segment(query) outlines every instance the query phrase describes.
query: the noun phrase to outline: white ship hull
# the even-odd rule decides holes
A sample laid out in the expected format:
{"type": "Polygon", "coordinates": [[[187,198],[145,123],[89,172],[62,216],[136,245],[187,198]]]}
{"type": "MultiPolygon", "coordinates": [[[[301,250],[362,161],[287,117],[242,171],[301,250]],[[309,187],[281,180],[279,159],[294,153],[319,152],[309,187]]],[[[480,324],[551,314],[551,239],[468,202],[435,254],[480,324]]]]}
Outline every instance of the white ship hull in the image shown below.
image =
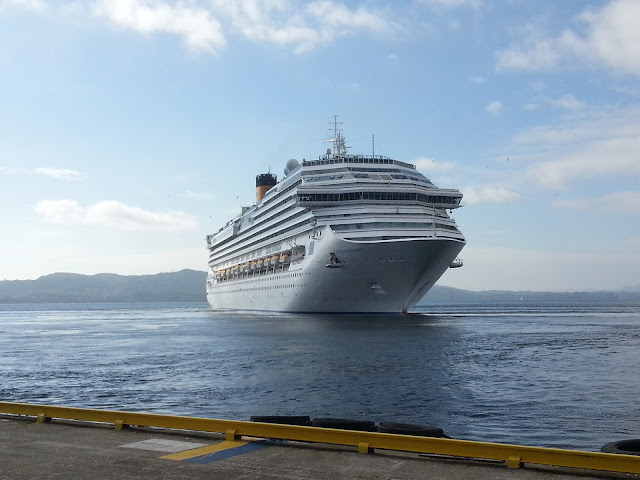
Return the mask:
{"type": "Polygon", "coordinates": [[[385,241],[364,243],[344,240],[330,234],[319,241],[307,240],[306,252],[312,251],[299,261],[292,262],[288,270],[259,275],[247,274],[233,281],[208,284],[207,299],[214,310],[243,310],[288,312],[399,313],[411,309],[427,292],[449,267],[464,245],[464,242],[445,238],[385,241]],[[330,263],[332,251],[342,264],[338,267],[330,263]]]}
{"type": "Polygon", "coordinates": [[[398,313],[408,311],[423,297],[448,268],[463,266],[457,256],[465,244],[465,240],[450,212],[460,206],[462,195],[458,190],[438,188],[413,165],[379,155],[349,155],[337,119],[334,119],[333,148],[317,160],[299,162],[294,159],[288,161],[281,181],[272,173],[256,175],[256,203],[228,222],[215,233],[206,237],[209,254],[209,274],[207,280],[207,298],[213,309],[291,312],[378,313],[398,313]]]}

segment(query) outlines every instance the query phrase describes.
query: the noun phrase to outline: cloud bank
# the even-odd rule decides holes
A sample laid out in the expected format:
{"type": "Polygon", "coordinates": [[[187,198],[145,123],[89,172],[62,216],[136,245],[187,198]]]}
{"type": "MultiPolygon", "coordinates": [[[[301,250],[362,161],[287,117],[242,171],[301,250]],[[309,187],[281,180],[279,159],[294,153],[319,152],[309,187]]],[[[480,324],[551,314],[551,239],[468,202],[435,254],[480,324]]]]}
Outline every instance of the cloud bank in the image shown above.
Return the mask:
{"type": "Polygon", "coordinates": [[[229,34],[239,35],[252,41],[292,47],[296,53],[305,52],[343,36],[353,35],[363,32],[386,34],[395,30],[395,26],[391,24],[383,13],[371,8],[361,7],[348,8],[344,3],[330,0],[320,0],[309,2],[298,2],[291,0],[236,0],[231,2],[226,0],[212,0],[198,3],[164,0],[95,0],[90,7],[94,15],[120,27],[144,34],[166,33],[180,36],[189,48],[196,51],[219,52],[226,45],[229,34]]]}
{"type": "Polygon", "coordinates": [[[50,177],[55,179],[68,180],[72,181],[75,180],[80,180],[84,178],[86,174],[71,169],[55,168],[43,167],[31,169],[23,168],[15,168],[1,167],[0,165],[0,174],[10,174],[33,175],[41,175],[50,177]]]}
{"type": "Polygon", "coordinates": [[[215,18],[206,9],[185,4],[146,0],[98,0],[93,3],[92,10],[95,15],[106,19],[114,24],[143,34],[166,33],[174,34],[182,37],[189,48],[214,52],[223,47],[226,43],[220,22],[215,18]]]}
{"type": "Polygon", "coordinates": [[[640,149],[640,107],[624,109],[612,109],[608,111],[593,111],[573,116],[561,122],[532,128],[522,132],[514,138],[513,149],[523,153],[529,151],[528,165],[525,170],[526,177],[542,187],[553,189],[562,189],[577,181],[618,176],[627,178],[640,175],[640,164],[637,153],[640,149]]]}
{"type": "Polygon", "coordinates": [[[195,228],[198,224],[194,218],[181,212],[170,211],[163,213],[153,212],[136,207],[127,205],[117,201],[103,201],[84,207],[74,200],[46,200],[40,202],[34,207],[34,211],[48,223],[63,225],[79,225],[98,226],[126,230],[141,231],[145,230],[164,231],[181,231],[195,228]]]}
{"type": "Polygon", "coordinates": [[[599,8],[586,8],[577,18],[581,29],[567,29],[556,35],[549,35],[532,25],[523,28],[520,42],[497,52],[496,56],[497,68],[501,70],[516,70],[535,71],[552,69],[564,62],[571,61],[604,64],[614,71],[625,74],[640,75],[640,30],[637,26],[640,15],[640,3],[636,0],[614,0],[599,8]]]}
{"type": "Polygon", "coordinates": [[[584,198],[569,200],[560,200],[553,202],[553,206],[559,208],[577,210],[592,210],[609,214],[640,214],[640,191],[625,191],[607,194],[597,198],[584,198]]]}
{"type": "Polygon", "coordinates": [[[464,205],[493,204],[505,204],[511,202],[517,201],[520,199],[520,195],[513,191],[503,187],[470,187],[462,189],[464,205]]]}
{"type": "Polygon", "coordinates": [[[37,11],[44,10],[46,7],[46,3],[42,0],[0,0],[0,11],[4,8],[14,7],[21,8],[26,10],[37,11]]]}
{"type": "Polygon", "coordinates": [[[483,6],[483,0],[421,0],[420,3],[433,7],[443,9],[451,9],[463,7],[469,7],[475,9],[477,9],[483,6]]]}

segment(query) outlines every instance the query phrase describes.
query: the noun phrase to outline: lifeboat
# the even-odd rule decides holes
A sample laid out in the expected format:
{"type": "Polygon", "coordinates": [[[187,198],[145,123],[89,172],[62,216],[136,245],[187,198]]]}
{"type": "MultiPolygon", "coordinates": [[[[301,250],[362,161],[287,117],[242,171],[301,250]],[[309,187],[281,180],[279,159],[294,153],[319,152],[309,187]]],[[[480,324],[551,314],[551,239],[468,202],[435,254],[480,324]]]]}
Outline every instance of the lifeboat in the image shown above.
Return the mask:
{"type": "Polygon", "coordinates": [[[248,272],[250,268],[250,262],[245,262],[247,263],[243,263],[241,267],[243,272],[248,272]]]}
{"type": "Polygon", "coordinates": [[[279,257],[279,261],[280,263],[284,263],[289,257],[289,252],[282,252],[279,257]]]}
{"type": "Polygon", "coordinates": [[[263,268],[264,264],[264,260],[263,258],[259,258],[255,263],[256,265],[256,269],[260,270],[263,268]]]}
{"type": "Polygon", "coordinates": [[[256,269],[257,263],[256,261],[250,261],[249,263],[249,267],[251,271],[254,271],[256,269]]]}
{"type": "Polygon", "coordinates": [[[270,259],[269,261],[270,265],[274,266],[278,263],[279,257],[278,255],[273,255],[270,259]]]}

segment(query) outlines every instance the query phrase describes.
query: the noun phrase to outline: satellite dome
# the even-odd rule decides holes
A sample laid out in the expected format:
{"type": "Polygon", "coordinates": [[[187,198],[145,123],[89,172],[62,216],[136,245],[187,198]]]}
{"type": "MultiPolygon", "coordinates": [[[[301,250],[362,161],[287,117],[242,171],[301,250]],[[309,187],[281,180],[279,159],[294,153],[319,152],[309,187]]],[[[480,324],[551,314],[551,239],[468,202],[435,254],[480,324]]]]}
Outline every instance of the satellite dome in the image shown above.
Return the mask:
{"type": "Polygon", "coordinates": [[[284,175],[286,176],[292,171],[299,166],[299,161],[293,158],[287,161],[284,171],[284,175]]]}

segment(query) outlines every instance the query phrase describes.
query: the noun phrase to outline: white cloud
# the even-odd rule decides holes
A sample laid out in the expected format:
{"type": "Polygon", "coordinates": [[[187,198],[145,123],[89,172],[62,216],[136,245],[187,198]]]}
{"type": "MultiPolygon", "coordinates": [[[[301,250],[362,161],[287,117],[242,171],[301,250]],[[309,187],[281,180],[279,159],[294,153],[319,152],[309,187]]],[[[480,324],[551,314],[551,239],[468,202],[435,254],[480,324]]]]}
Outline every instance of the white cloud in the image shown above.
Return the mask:
{"type": "Polygon", "coordinates": [[[638,29],[638,20],[640,16],[640,3],[636,0],[614,0],[599,10],[586,9],[581,18],[590,26],[590,31],[584,45],[586,51],[592,52],[598,58],[617,70],[636,74],[640,74],[640,29],[638,29]]]}
{"type": "Polygon", "coordinates": [[[640,3],[636,0],[613,0],[598,9],[586,8],[577,18],[586,32],[580,33],[567,29],[555,36],[546,35],[534,28],[525,29],[520,45],[514,45],[496,53],[497,69],[531,70],[547,70],[558,66],[561,62],[573,59],[593,63],[603,63],[618,72],[640,75],[640,30],[637,25],[640,14],[640,3]]]}
{"type": "Polygon", "coordinates": [[[570,111],[575,111],[584,109],[587,105],[571,94],[566,94],[556,98],[551,98],[538,95],[533,98],[530,102],[521,105],[522,109],[530,111],[538,110],[544,107],[552,107],[552,108],[570,111]]]}
{"type": "Polygon", "coordinates": [[[566,94],[556,99],[551,102],[554,107],[567,110],[578,110],[584,108],[586,105],[571,94],[566,94]]]}
{"type": "Polygon", "coordinates": [[[69,169],[51,168],[35,168],[34,173],[52,177],[56,179],[71,180],[78,180],[84,177],[84,174],[74,170],[69,169]]]}
{"type": "Polygon", "coordinates": [[[533,103],[527,103],[522,105],[522,109],[529,111],[533,111],[537,110],[541,108],[541,104],[532,102],[533,103]]]}
{"type": "Polygon", "coordinates": [[[420,3],[428,5],[433,7],[440,8],[451,8],[470,7],[476,9],[482,7],[483,3],[482,0],[421,0],[420,3]]]}
{"type": "Polygon", "coordinates": [[[385,14],[362,7],[351,9],[340,2],[323,0],[300,4],[287,0],[241,0],[230,2],[223,0],[211,0],[215,14],[227,19],[232,30],[251,40],[285,46],[293,46],[295,53],[302,53],[340,37],[352,35],[364,31],[385,35],[396,30],[396,27],[389,22],[385,14]]]}
{"type": "Polygon", "coordinates": [[[180,2],[172,3],[155,0],[96,0],[92,5],[93,14],[107,19],[115,24],[144,34],[163,33],[169,33],[181,36],[189,47],[195,50],[202,50],[214,52],[222,48],[226,43],[220,23],[208,10],[180,2]]]}
{"type": "Polygon", "coordinates": [[[207,200],[209,200],[213,198],[213,194],[206,192],[194,192],[190,190],[186,190],[181,196],[188,199],[207,200]]]}
{"type": "Polygon", "coordinates": [[[486,78],[484,76],[480,75],[477,75],[470,78],[473,83],[479,84],[483,84],[487,82],[486,78]]]}
{"type": "Polygon", "coordinates": [[[558,63],[562,55],[561,49],[556,42],[550,39],[533,37],[524,39],[525,46],[519,47],[514,47],[500,51],[496,54],[498,70],[526,70],[531,71],[551,69],[558,63]]]}
{"type": "MultiPolygon", "coordinates": [[[[297,53],[303,53],[341,38],[366,33],[388,36],[399,30],[399,26],[391,21],[390,9],[383,9],[366,6],[347,6],[344,2],[332,0],[318,0],[307,2],[292,0],[93,0],[87,3],[92,14],[113,24],[145,35],[168,34],[179,36],[193,51],[218,52],[226,46],[229,36],[235,34],[256,42],[291,47],[297,53]]],[[[34,9],[40,5],[45,6],[44,0],[0,0],[0,6],[13,5],[34,9]]],[[[82,10],[82,2],[72,2],[58,8],[69,10],[82,10]]]]}
{"type": "Polygon", "coordinates": [[[413,162],[418,170],[422,172],[432,173],[439,172],[447,172],[455,169],[456,165],[451,162],[439,162],[434,159],[423,157],[417,159],[413,162]]]}
{"type": "Polygon", "coordinates": [[[514,191],[501,187],[469,187],[461,189],[464,196],[463,201],[465,205],[490,204],[503,204],[516,201],[520,199],[520,195],[514,191]]]}
{"type": "Polygon", "coordinates": [[[50,223],[65,225],[90,225],[129,230],[180,231],[195,228],[197,224],[194,218],[181,212],[169,211],[162,213],[148,211],[137,207],[129,206],[117,201],[103,201],[84,207],[74,200],[46,200],[38,203],[34,208],[35,212],[46,221],[50,223]]]}
{"type": "Polygon", "coordinates": [[[47,5],[43,0],[0,0],[0,11],[4,8],[13,7],[24,8],[22,9],[33,11],[40,11],[46,9],[47,5]]]}
{"type": "Polygon", "coordinates": [[[212,0],[213,9],[217,15],[226,18],[230,29],[253,41],[270,43],[278,45],[294,45],[298,52],[309,50],[318,44],[328,41],[325,34],[316,31],[307,25],[300,13],[294,15],[288,1],[261,2],[249,0],[229,2],[225,0],[212,0]]]}
{"type": "Polygon", "coordinates": [[[86,176],[82,173],[71,169],[53,168],[44,167],[32,169],[22,168],[9,168],[0,166],[0,174],[9,174],[32,175],[44,175],[55,179],[70,180],[80,180],[86,176]]]}
{"type": "Polygon", "coordinates": [[[624,176],[640,174],[640,165],[635,152],[640,151],[640,138],[620,138],[616,139],[597,141],[564,155],[555,160],[544,161],[531,166],[528,171],[528,175],[543,186],[550,188],[563,188],[571,182],[593,178],[620,175],[624,176]]]}
{"type": "Polygon", "coordinates": [[[526,131],[515,137],[513,148],[523,158],[528,158],[530,164],[526,169],[526,176],[543,187],[560,189],[575,181],[616,176],[623,176],[627,178],[640,175],[640,164],[637,153],[640,149],[640,108],[632,108],[595,112],[586,112],[574,116],[562,123],[540,126],[526,131]]]}
{"type": "Polygon", "coordinates": [[[558,208],[580,210],[594,210],[604,212],[610,214],[640,214],[640,191],[626,191],[620,192],[610,193],[597,198],[583,198],[568,200],[558,200],[553,202],[553,205],[558,208]]]}
{"type": "Polygon", "coordinates": [[[85,213],[82,207],[75,200],[61,200],[57,201],[40,201],[34,208],[35,212],[44,218],[47,222],[57,224],[75,224],[84,223],[85,213]]]}
{"type": "Polygon", "coordinates": [[[382,15],[362,7],[351,10],[341,3],[328,0],[321,0],[308,3],[306,7],[306,13],[321,24],[341,29],[356,29],[367,30],[375,32],[384,32],[389,26],[388,22],[384,19],[382,15]]]}
{"type": "Polygon", "coordinates": [[[539,81],[535,81],[530,84],[530,88],[534,91],[539,93],[545,90],[546,86],[543,82],[539,81]]]}
{"type": "Polygon", "coordinates": [[[498,115],[503,111],[504,107],[504,105],[499,101],[491,101],[486,107],[486,111],[491,114],[494,115],[498,115]]]}

